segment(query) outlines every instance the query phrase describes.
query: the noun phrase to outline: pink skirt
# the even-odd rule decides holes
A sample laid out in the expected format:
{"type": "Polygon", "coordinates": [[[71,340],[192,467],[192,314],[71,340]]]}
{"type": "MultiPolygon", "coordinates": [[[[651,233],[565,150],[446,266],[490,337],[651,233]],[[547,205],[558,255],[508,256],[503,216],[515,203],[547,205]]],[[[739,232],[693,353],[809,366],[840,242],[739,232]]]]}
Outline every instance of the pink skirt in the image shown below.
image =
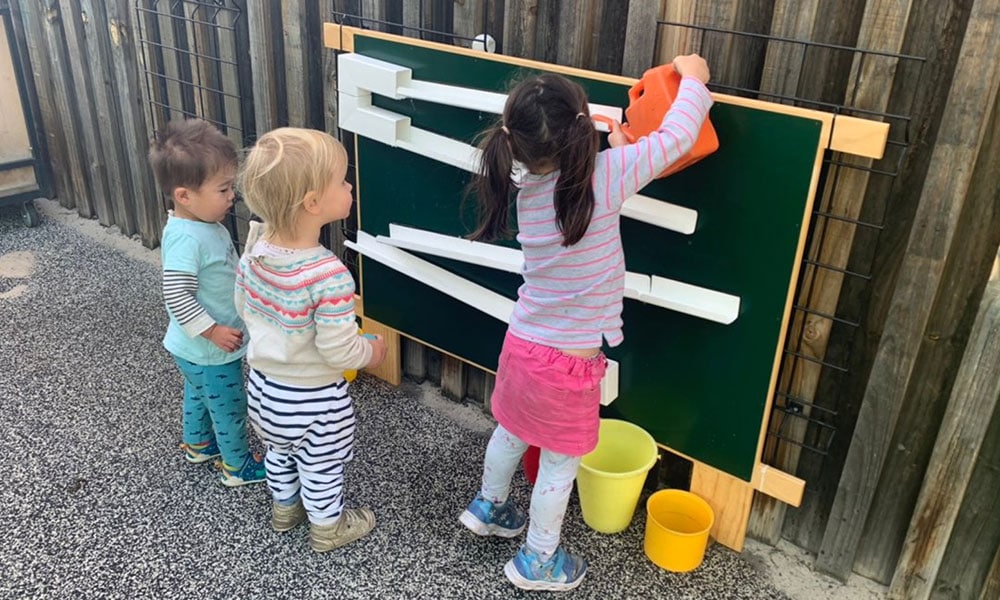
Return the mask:
{"type": "Polygon", "coordinates": [[[600,383],[606,369],[607,361],[602,352],[591,358],[581,358],[565,354],[558,349],[525,341],[507,332],[501,352],[495,385],[491,400],[492,414],[504,428],[528,444],[566,455],[580,456],[593,450],[598,441],[600,393],[600,383]]]}

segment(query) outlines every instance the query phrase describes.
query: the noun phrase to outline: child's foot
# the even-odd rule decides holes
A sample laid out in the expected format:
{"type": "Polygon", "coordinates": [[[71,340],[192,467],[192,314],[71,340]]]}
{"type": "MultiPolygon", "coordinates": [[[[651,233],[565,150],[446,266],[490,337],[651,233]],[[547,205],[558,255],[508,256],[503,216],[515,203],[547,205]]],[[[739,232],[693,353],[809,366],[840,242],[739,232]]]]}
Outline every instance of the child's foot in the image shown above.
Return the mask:
{"type": "Polygon", "coordinates": [[[309,543],[311,548],[317,552],[325,552],[345,545],[364,537],[374,529],[375,519],[373,512],[367,508],[360,509],[344,509],[338,521],[330,525],[322,525],[310,524],[309,543]]]}
{"type": "Polygon", "coordinates": [[[223,461],[221,470],[222,474],[221,482],[228,487],[234,487],[266,481],[266,473],[263,461],[259,456],[250,453],[246,458],[242,466],[238,467],[232,467],[223,461]]]}
{"type": "Polygon", "coordinates": [[[289,505],[272,502],[272,517],[271,521],[272,529],[277,532],[286,532],[296,527],[306,519],[306,513],[300,499],[297,499],[295,503],[289,505]]]}
{"type": "Polygon", "coordinates": [[[185,451],[185,460],[190,463],[195,464],[203,463],[218,457],[222,454],[215,440],[194,444],[181,443],[180,448],[185,451]]]}
{"type": "Polygon", "coordinates": [[[480,492],[459,518],[461,523],[478,535],[485,536],[494,535],[507,538],[514,537],[521,533],[525,526],[526,514],[518,508],[509,497],[503,505],[497,505],[484,498],[480,492]]]}
{"type": "Polygon", "coordinates": [[[549,560],[542,562],[539,555],[522,545],[518,553],[504,567],[505,574],[512,583],[519,588],[526,590],[565,591],[573,589],[581,583],[587,569],[586,559],[566,552],[560,545],[549,560]]]}

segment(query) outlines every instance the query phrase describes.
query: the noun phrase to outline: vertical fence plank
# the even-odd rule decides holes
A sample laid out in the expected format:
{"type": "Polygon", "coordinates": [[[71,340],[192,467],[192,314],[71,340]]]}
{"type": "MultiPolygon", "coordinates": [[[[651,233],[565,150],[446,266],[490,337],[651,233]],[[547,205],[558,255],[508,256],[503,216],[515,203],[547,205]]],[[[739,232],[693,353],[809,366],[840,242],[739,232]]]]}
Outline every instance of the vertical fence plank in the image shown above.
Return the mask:
{"type": "Polygon", "coordinates": [[[286,94],[288,110],[288,125],[295,127],[304,127],[309,120],[308,98],[310,94],[310,82],[314,80],[307,71],[309,46],[306,33],[307,28],[305,3],[311,0],[287,0],[281,3],[283,43],[286,85],[285,89],[278,92],[286,94]]]}
{"type": "Polygon", "coordinates": [[[669,62],[678,55],[687,54],[698,51],[702,36],[701,32],[688,27],[680,26],[695,23],[695,0],[671,0],[664,2],[662,18],[664,22],[676,24],[661,27],[658,36],[657,64],[663,64],[669,62]]]}
{"type": "Polygon", "coordinates": [[[598,0],[580,0],[571,4],[565,3],[559,4],[558,15],[558,43],[556,49],[556,64],[584,68],[591,68],[594,49],[595,15],[600,5],[598,0]]]}
{"type": "MultiPolygon", "coordinates": [[[[781,96],[794,97],[797,89],[805,53],[805,45],[797,43],[772,40],[767,45],[765,60],[761,76],[760,91],[781,96]]],[[[772,36],[808,41],[814,28],[814,22],[817,17],[819,0],[776,0],[773,9],[770,30],[772,36]]]]}
{"type": "Polygon", "coordinates": [[[451,0],[453,15],[453,30],[455,34],[454,44],[465,47],[470,47],[471,41],[475,36],[486,32],[485,13],[485,0],[451,0]]]}
{"type": "Polygon", "coordinates": [[[417,341],[406,337],[402,337],[402,355],[403,373],[417,383],[422,383],[426,378],[427,373],[426,360],[425,360],[428,349],[421,343],[417,341]]]}
{"type": "Polygon", "coordinates": [[[141,240],[146,247],[152,248],[159,244],[161,227],[160,218],[161,209],[160,197],[146,160],[150,135],[148,119],[144,113],[137,59],[141,55],[137,43],[137,31],[133,29],[128,0],[114,0],[107,3],[107,22],[110,35],[110,51],[111,65],[120,114],[121,136],[121,150],[126,161],[131,163],[125,169],[123,176],[128,178],[129,200],[134,204],[136,221],[141,240]]]}
{"type": "MultiPolygon", "coordinates": [[[[990,571],[994,569],[992,577],[996,578],[1000,575],[994,562],[1000,546],[1000,410],[995,410],[989,426],[955,524],[948,542],[931,597],[935,600],[951,600],[955,598],[978,598],[977,590],[989,589],[990,571]]],[[[991,595],[982,595],[983,600],[1000,598],[1000,587],[991,595]]]]}
{"type": "Polygon", "coordinates": [[[950,133],[947,138],[939,139],[932,153],[931,168],[924,185],[882,336],[862,402],[860,413],[816,564],[817,569],[844,580],[851,571],[865,519],[868,514],[913,370],[921,338],[925,333],[951,247],[959,215],[966,202],[971,182],[971,166],[980,152],[986,125],[1000,82],[1000,38],[990,31],[995,24],[989,16],[1000,12],[1000,0],[976,0],[970,19],[941,127],[950,133]]]}
{"type": "Polygon", "coordinates": [[[600,72],[615,74],[621,74],[626,46],[647,41],[651,44],[646,48],[648,60],[652,55],[652,47],[651,43],[655,36],[655,20],[647,24],[646,29],[648,40],[633,40],[628,35],[630,3],[620,2],[612,2],[599,4],[599,13],[594,15],[597,37],[592,64],[594,69],[600,72]]]}
{"type": "Polygon", "coordinates": [[[361,0],[360,7],[360,16],[363,17],[362,26],[366,28],[378,31],[387,31],[386,23],[387,19],[386,10],[386,0],[361,0]]]}
{"type": "Polygon", "coordinates": [[[46,40],[52,73],[53,90],[58,118],[61,125],[58,131],[66,139],[66,153],[75,205],[80,216],[91,219],[96,215],[88,181],[89,174],[84,159],[84,146],[82,140],[81,125],[74,109],[77,92],[73,86],[68,64],[62,30],[63,17],[57,3],[47,4],[41,15],[44,35],[46,40]]]}
{"type": "Polygon", "coordinates": [[[423,12],[422,12],[424,0],[412,0],[403,2],[402,11],[402,22],[403,26],[402,35],[423,39],[423,35],[421,30],[423,26],[423,12]]]}
{"type": "MultiPolygon", "coordinates": [[[[83,60],[87,48],[83,38],[81,15],[78,2],[71,0],[60,0],[59,4],[63,27],[71,76],[75,93],[74,102],[79,120],[84,161],[92,204],[99,222],[103,225],[108,226],[114,224],[114,214],[108,187],[107,166],[104,161],[104,150],[98,132],[100,128],[95,110],[93,80],[83,60]]],[[[97,58],[91,56],[87,63],[97,58]]]]}
{"type": "Polygon", "coordinates": [[[243,18],[237,11],[223,11],[218,16],[219,28],[215,31],[214,42],[218,60],[217,66],[220,104],[219,108],[226,124],[225,133],[239,146],[243,145],[247,133],[243,115],[244,111],[242,106],[243,101],[252,104],[252,98],[241,98],[238,45],[239,36],[237,32],[243,18]]]}
{"type": "Polygon", "coordinates": [[[991,600],[1000,597],[1000,547],[998,547],[987,579],[980,595],[979,600],[991,600]]]}
{"type": "Polygon", "coordinates": [[[155,41],[159,44],[155,49],[160,61],[161,69],[156,69],[158,83],[162,90],[161,101],[167,106],[163,106],[165,120],[161,125],[170,120],[184,117],[185,103],[181,82],[183,81],[178,53],[175,48],[179,48],[175,33],[174,19],[170,3],[154,4],[155,15],[150,15],[156,22],[156,37],[155,41]]]}
{"type": "Polygon", "coordinates": [[[109,39],[110,27],[104,2],[95,3],[90,0],[78,0],[83,19],[82,32],[87,52],[87,72],[83,75],[89,78],[92,86],[97,128],[97,140],[100,144],[107,185],[105,193],[109,195],[107,201],[111,208],[114,223],[124,235],[130,236],[137,232],[135,197],[124,174],[133,169],[131,158],[125,155],[123,147],[122,116],[118,104],[122,97],[113,84],[111,74],[109,39]]]}
{"type": "Polygon", "coordinates": [[[662,13],[663,1],[631,0],[628,5],[626,32],[624,37],[626,41],[623,51],[621,74],[637,78],[653,65],[658,28],[657,20],[662,13]]]}
{"type": "MultiPolygon", "coordinates": [[[[143,159],[147,156],[149,145],[155,134],[158,122],[164,122],[165,111],[155,103],[163,100],[161,93],[163,89],[151,73],[159,63],[158,56],[150,42],[155,38],[156,20],[144,8],[145,0],[117,0],[119,15],[127,20],[132,41],[135,47],[138,70],[137,91],[137,101],[141,103],[140,109],[145,127],[144,135],[140,134],[137,127],[136,135],[143,135],[135,141],[136,148],[143,148],[143,159]]],[[[151,171],[146,171],[146,177],[152,182],[155,193],[145,201],[146,219],[155,232],[155,243],[158,244],[161,232],[167,221],[167,205],[162,192],[157,185],[151,171]]],[[[123,49],[122,56],[123,70],[130,63],[123,49]]]]}
{"type": "Polygon", "coordinates": [[[249,28],[249,48],[253,82],[256,132],[258,136],[279,126],[278,85],[276,54],[281,50],[276,47],[273,27],[281,25],[273,22],[271,11],[272,7],[280,9],[280,5],[271,3],[267,0],[247,0],[247,10],[246,15],[249,28]]]}
{"type": "Polygon", "coordinates": [[[65,138],[62,134],[60,124],[62,119],[57,108],[54,87],[50,74],[55,72],[50,63],[49,55],[42,28],[43,10],[41,5],[33,0],[21,0],[10,4],[12,9],[18,11],[19,21],[24,29],[25,42],[32,66],[31,73],[38,98],[40,116],[45,134],[53,177],[53,186],[61,206],[68,208],[75,208],[73,189],[65,138]]]}
{"type": "Polygon", "coordinates": [[[937,437],[937,443],[927,470],[896,572],[889,590],[889,597],[904,600],[920,600],[929,598],[941,564],[947,543],[952,531],[990,420],[988,416],[994,414],[1000,392],[1000,281],[995,280],[986,290],[974,327],[974,331],[966,349],[954,388],[937,437]]]}
{"type": "MultiPolygon", "coordinates": [[[[805,53],[805,59],[796,95],[801,98],[834,103],[839,103],[853,67],[853,53],[833,49],[826,49],[812,46],[805,53]]],[[[853,47],[856,41],[867,0],[842,0],[835,3],[830,2],[824,3],[816,18],[810,39],[813,41],[853,47]]]]}
{"type": "Polygon", "coordinates": [[[464,364],[461,360],[450,355],[444,354],[441,359],[441,385],[442,393],[445,397],[455,401],[461,401],[465,396],[466,379],[465,375],[464,364]]]}
{"type": "Polygon", "coordinates": [[[505,26],[503,39],[503,53],[512,56],[532,59],[536,57],[536,29],[537,15],[539,8],[539,0],[505,0],[505,26]]]}

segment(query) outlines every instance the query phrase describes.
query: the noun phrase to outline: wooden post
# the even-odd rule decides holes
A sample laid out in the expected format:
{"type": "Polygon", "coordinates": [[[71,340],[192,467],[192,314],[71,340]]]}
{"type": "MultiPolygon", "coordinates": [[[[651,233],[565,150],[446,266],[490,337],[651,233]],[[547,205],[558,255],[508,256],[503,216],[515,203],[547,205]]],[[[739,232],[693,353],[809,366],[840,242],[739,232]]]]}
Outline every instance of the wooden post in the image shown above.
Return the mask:
{"type": "Polygon", "coordinates": [[[311,120],[309,113],[309,99],[315,75],[309,71],[309,57],[308,28],[309,24],[306,3],[314,4],[308,0],[287,0],[281,3],[283,43],[286,86],[281,93],[285,94],[288,110],[288,125],[294,127],[308,127],[311,120]]]}
{"type": "Polygon", "coordinates": [[[843,580],[850,574],[865,521],[868,515],[920,346],[949,255],[959,215],[966,201],[975,162],[980,153],[985,131],[1000,82],[1000,36],[994,36],[995,16],[1000,9],[1000,0],[975,0],[941,126],[946,135],[938,140],[931,157],[931,163],[892,298],[885,326],[862,402],[859,417],[816,564],[817,569],[843,580]]]}
{"type": "Polygon", "coordinates": [[[925,474],[922,487],[895,575],[888,596],[902,600],[922,600],[930,597],[944,554],[990,420],[989,416],[994,414],[1000,392],[1000,280],[994,280],[987,288],[958,375],[937,439],[930,465],[925,474]]]}

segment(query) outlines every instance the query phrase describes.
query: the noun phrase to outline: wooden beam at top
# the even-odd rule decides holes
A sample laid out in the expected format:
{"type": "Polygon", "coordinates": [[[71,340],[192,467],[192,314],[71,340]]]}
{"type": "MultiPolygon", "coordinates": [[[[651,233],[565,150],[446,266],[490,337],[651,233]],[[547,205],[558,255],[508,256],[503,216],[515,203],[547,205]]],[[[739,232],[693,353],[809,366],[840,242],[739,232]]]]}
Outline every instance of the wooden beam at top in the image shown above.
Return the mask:
{"type": "MultiPolygon", "coordinates": [[[[889,124],[802,108],[717,93],[712,96],[719,102],[818,120],[822,122],[823,131],[820,136],[826,143],[825,147],[837,151],[864,157],[877,159],[882,157],[888,136],[889,124]]],[[[358,35],[389,40],[474,57],[479,59],[496,61],[532,69],[542,69],[567,75],[620,84],[630,87],[636,83],[636,78],[598,73],[591,71],[502,55],[491,55],[475,50],[365,30],[333,23],[324,23],[324,43],[326,47],[345,52],[354,52],[354,37],[358,35]]]]}

